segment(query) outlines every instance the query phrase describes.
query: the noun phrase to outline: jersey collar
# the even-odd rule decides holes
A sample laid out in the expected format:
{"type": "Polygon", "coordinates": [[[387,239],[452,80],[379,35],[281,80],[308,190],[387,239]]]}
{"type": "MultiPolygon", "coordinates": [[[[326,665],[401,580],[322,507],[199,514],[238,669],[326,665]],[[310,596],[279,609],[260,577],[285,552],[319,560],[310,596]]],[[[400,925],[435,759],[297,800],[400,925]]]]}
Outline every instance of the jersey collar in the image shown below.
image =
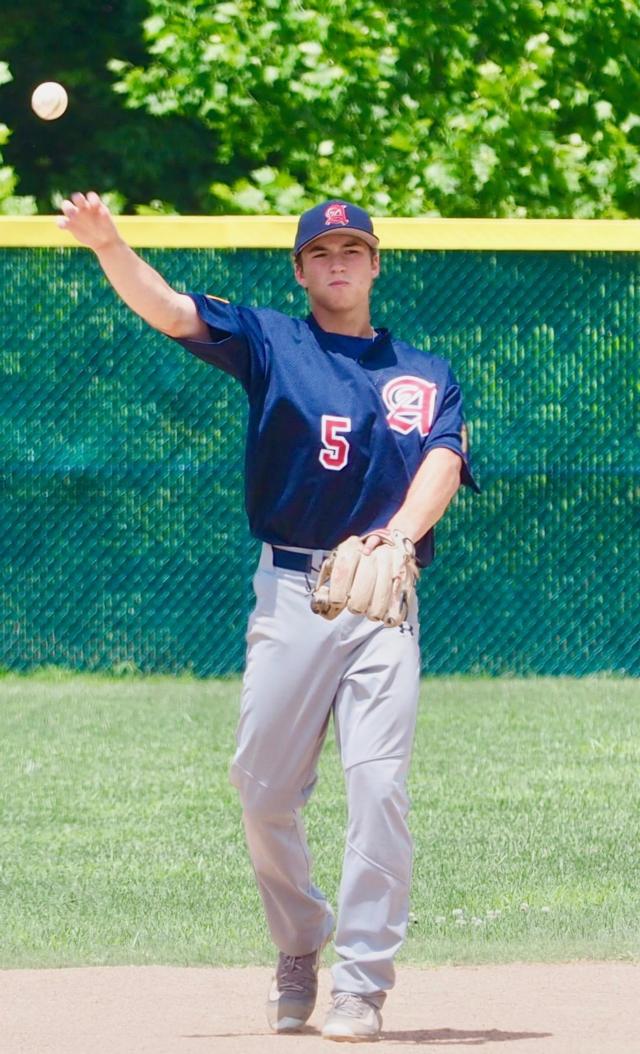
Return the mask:
{"type": "Polygon", "coordinates": [[[355,359],[361,360],[378,353],[383,347],[387,346],[391,339],[391,335],[388,329],[384,327],[376,329],[376,338],[363,338],[334,333],[322,329],[313,315],[309,314],[305,320],[310,327],[319,345],[324,351],[333,352],[339,352],[355,359]]]}

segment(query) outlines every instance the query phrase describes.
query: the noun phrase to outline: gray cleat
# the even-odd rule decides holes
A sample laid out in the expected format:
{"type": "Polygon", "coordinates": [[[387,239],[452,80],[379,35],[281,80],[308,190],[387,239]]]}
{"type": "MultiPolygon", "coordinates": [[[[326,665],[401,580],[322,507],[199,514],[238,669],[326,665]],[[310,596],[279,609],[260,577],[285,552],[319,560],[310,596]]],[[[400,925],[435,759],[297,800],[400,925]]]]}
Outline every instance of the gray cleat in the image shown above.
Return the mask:
{"type": "Polygon", "coordinates": [[[376,1006],[363,997],[350,993],[337,993],[333,998],[332,1006],[327,1016],[322,1032],[324,1038],[335,1041],[350,1042],[362,1042],[376,1040],[379,1036],[382,1024],[382,1020],[380,1012],[376,1006]]]}
{"type": "Polygon", "coordinates": [[[277,1032],[293,1032],[302,1028],[314,1010],[317,994],[319,964],[322,948],[302,956],[293,956],[280,952],[275,974],[267,1001],[267,1016],[270,1027],[277,1032]]]}

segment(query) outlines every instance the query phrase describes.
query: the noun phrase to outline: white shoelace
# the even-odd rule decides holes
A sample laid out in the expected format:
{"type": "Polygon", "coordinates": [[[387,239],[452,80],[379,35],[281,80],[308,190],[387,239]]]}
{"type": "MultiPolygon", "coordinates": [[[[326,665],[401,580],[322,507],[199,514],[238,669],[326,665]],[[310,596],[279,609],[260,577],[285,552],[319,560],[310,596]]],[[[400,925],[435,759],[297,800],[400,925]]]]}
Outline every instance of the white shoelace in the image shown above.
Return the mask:
{"type": "Polygon", "coordinates": [[[340,993],[334,999],[333,1009],[338,1011],[346,1016],[357,1018],[361,1018],[365,1016],[369,1010],[374,1008],[363,998],[350,993],[340,993]]]}

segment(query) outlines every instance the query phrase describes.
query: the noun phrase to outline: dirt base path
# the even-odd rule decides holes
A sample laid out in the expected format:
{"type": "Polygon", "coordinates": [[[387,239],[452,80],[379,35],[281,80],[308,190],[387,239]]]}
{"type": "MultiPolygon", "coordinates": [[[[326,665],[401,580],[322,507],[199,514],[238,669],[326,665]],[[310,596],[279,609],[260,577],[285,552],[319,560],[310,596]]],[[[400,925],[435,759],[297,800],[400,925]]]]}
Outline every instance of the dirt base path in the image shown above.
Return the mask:
{"type": "MultiPolygon", "coordinates": [[[[263,1005],[271,971],[264,969],[194,969],[159,967],[115,967],[73,969],[0,971],[0,1050],[5,1054],[219,1054],[324,1054],[345,1048],[322,1039],[319,1032],[329,997],[329,972],[323,968],[318,1006],[306,1030],[297,1036],[273,1036],[266,1026],[263,1005]]],[[[385,1006],[383,1034],[375,1047],[377,1052],[422,1048],[453,1054],[477,1049],[489,1054],[640,1054],[640,965],[616,963],[583,963],[562,965],[509,965],[428,969],[400,968],[397,985],[385,1006]]],[[[368,1042],[359,1049],[375,1049],[368,1042]]]]}

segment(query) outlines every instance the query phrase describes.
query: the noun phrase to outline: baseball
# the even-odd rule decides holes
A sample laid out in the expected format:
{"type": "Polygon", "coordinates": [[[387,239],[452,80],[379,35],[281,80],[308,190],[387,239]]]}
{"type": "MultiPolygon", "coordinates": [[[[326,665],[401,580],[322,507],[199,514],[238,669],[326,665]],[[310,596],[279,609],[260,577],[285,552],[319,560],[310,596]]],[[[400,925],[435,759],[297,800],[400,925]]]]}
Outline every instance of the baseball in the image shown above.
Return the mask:
{"type": "Polygon", "coordinates": [[[54,120],[62,116],[67,109],[68,101],[68,96],[64,87],[59,82],[44,82],[37,86],[32,94],[31,101],[32,109],[40,119],[49,121],[54,120]]]}

